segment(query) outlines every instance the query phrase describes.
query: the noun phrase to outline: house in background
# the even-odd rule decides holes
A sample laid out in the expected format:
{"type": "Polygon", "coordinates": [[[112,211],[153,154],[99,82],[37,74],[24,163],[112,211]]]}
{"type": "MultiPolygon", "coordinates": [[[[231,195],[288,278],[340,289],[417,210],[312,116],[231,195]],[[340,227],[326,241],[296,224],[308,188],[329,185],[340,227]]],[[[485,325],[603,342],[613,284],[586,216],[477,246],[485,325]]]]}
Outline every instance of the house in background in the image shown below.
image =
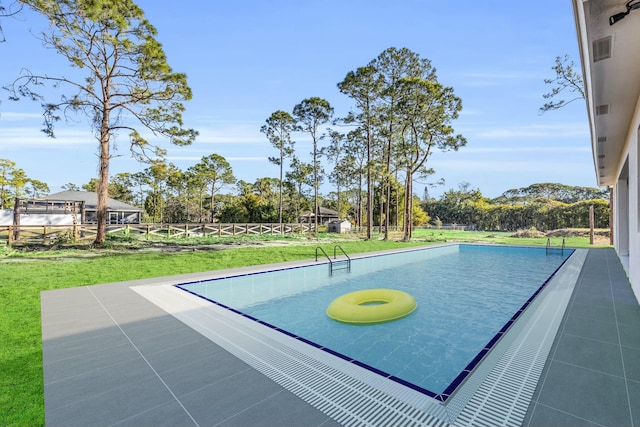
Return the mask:
{"type": "MultiPolygon", "coordinates": [[[[318,207],[318,224],[322,225],[326,225],[331,221],[339,219],[339,212],[326,208],[322,207],[318,207]]],[[[305,211],[300,218],[300,223],[315,223],[313,211],[305,211]]]]}
{"type": "MultiPolygon", "coordinates": [[[[98,198],[97,193],[93,192],[79,191],[64,191],[46,196],[39,200],[53,202],[73,202],[79,205],[84,205],[84,211],[83,218],[80,222],[87,224],[93,224],[97,223],[97,204],[98,198]]],[[[130,205],[108,197],[107,204],[107,224],[136,224],[141,223],[142,209],[130,205]]]]}
{"type": "Polygon", "coordinates": [[[623,0],[572,0],[581,59],[596,178],[599,186],[612,188],[613,229],[614,247],[627,273],[636,297],[640,301],[640,111],[640,3],[623,0]]]}

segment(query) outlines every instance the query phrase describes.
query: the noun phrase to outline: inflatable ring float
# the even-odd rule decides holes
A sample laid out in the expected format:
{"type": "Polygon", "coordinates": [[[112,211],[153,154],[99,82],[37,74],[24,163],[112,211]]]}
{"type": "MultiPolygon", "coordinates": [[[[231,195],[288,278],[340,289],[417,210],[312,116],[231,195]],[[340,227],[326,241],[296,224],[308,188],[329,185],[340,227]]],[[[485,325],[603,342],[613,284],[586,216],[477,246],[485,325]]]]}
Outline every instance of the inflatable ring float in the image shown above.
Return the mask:
{"type": "Polygon", "coordinates": [[[392,321],[406,316],[410,314],[417,308],[417,304],[414,298],[406,292],[390,289],[366,289],[345,294],[333,300],[327,308],[326,313],[330,318],[344,323],[357,324],[372,324],[392,321]]]}

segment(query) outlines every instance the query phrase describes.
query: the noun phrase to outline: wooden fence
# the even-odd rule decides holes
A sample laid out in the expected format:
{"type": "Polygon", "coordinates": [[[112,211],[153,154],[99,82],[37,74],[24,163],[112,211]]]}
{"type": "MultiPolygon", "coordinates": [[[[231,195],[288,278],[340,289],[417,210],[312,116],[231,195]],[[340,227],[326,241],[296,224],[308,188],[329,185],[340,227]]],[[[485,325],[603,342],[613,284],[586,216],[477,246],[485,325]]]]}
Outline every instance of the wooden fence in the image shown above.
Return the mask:
{"type": "MultiPolygon", "coordinates": [[[[135,224],[107,225],[107,234],[144,238],[151,240],[186,237],[208,237],[212,236],[223,237],[247,235],[272,235],[314,232],[314,224],[289,223],[285,224],[273,223],[257,224],[225,224],[214,223],[210,224],[135,224]]],[[[97,224],[77,224],[75,225],[49,225],[37,226],[33,225],[15,226],[0,226],[0,242],[5,241],[10,246],[16,243],[36,243],[43,244],[66,243],[88,239],[95,239],[97,232],[97,224]]]]}

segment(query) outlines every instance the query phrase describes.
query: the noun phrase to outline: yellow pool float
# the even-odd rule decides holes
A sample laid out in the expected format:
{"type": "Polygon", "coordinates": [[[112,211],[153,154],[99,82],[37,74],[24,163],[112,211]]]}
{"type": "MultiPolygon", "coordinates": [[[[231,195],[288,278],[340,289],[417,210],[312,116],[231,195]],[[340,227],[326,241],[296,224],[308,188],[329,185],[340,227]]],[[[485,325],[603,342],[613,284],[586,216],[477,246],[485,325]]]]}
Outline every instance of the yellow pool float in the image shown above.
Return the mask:
{"type": "Polygon", "coordinates": [[[397,290],[379,288],[381,289],[371,289],[356,291],[342,295],[331,302],[327,308],[326,313],[330,318],[344,323],[359,324],[370,324],[386,322],[402,318],[410,314],[417,308],[417,304],[414,298],[409,294],[405,292],[397,290]]]}

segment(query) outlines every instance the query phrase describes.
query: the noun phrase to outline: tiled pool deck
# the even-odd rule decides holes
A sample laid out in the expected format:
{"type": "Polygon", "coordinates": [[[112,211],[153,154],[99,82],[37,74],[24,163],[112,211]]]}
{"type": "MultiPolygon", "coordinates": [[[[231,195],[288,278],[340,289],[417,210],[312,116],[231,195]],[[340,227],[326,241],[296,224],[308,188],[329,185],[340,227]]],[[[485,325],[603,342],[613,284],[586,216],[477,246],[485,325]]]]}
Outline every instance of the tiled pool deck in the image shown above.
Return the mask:
{"type": "MultiPolygon", "coordinates": [[[[129,288],[138,285],[152,285],[152,281],[142,280],[42,292],[42,315],[46,426],[333,426],[339,424],[153,304],[129,288]]],[[[640,426],[640,310],[618,258],[612,249],[596,249],[589,252],[525,421],[525,426],[640,426]]],[[[175,277],[175,283],[203,279],[212,273],[201,273],[175,277]]]]}

